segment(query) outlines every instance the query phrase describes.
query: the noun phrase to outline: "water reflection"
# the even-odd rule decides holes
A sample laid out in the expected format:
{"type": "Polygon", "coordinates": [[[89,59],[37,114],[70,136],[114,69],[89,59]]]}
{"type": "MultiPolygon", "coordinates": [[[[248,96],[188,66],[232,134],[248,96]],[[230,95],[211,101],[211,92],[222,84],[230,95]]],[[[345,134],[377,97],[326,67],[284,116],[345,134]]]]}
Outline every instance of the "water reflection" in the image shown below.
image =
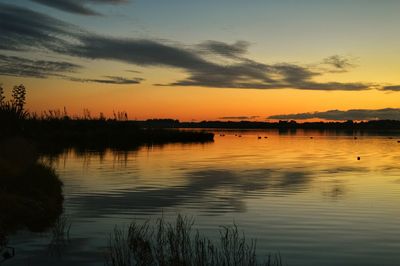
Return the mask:
{"type": "MultiPolygon", "coordinates": [[[[256,237],[261,252],[280,251],[285,261],[290,265],[356,265],[400,265],[398,250],[400,246],[400,213],[398,207],[400,203],[400,170],[397,166],[400,161],[400,147],[393,138],[374,136],[361,136],[331,135],[324,132],[300,132],[284,134],[280,132],[222,131],[216,133],[216,142],[202,145],[173,145],[141,147],[130,151],[110,150],[77,152],[73,150],[54,156],[41,158],[54,166],[64,183],[65,209],[72,220],[70,243],[62,249],[66,254],[60,263],[66,265],[74,263],[97,265],[102,263],[102,252],[107,234],[118,224],[126,224],[134,218],[145,219],[150,216],[159,216],[162,212],[167,216],[173,216],[178,212],[195,215],[198,228],[212,235],[219,225],[231,224],[233,220],[244,229],[249,237],[256,237]],[[362,158],[359,162],[357,156],[362,158]]],[[[39,255],[48,253],[48,244],[51,239],[41,240],[31,235],[31,242],[25,240],[30,237],[22,235],[15,238],[13,245],[23,250],[21,260],[15,261],[16,265],[24,259],[32,257],[33,265],[55,264],[55,259],[45,260],[39,255]]]]}
{"type": "Polygon", "coordinates": [[[111,196],[103,195],[88,195],[71,198],[70,201],[73,204],[79,204],[81,208],[97,216],[124,213],[128,210],[157,211],[164,208],[176,206],[187,203],[191,205],[196,205],[200,208],[222,212],[231,211],[245,211],[245,205],[243,201],[247,197],[253,197],[257,195],[256,193],[267,189],[278,190],[281,196],[291,193],[301,192],[310,180],[310,173],[300,172],[285,172],[272,169],[258,169],[243,171],[242,172],[227,170],[212,169],[189,172],[184,175],[187,184],[165,188],[137,189],[130,191],[122,191],[111,196]]]}

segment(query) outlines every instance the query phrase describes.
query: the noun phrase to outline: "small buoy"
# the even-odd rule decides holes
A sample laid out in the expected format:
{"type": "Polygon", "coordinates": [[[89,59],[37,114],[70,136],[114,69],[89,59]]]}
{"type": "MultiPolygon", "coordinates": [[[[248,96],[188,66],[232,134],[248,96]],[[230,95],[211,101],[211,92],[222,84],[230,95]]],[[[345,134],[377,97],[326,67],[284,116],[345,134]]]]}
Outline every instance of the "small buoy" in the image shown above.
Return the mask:
{"type": "Polygon", "coordinates": [[[260,135],[259,137],[258,135],[258,139],[261,139],[260,135]]]}
{"type": "Polygon", "coordinates": [[[238,137],[242,137],[240,134],[238,137]]]}
{"type": "Polygon", "coordinates": [[[396,141],[399,143],[400,143],[400,140],[396,141]]]}
{"type": "Polygon", "coordinates": [[[310,137],[310,139],[313,139],[313,137],[310,137]]]}
{"type": "Polygon", "coordinates": [[[354,137],[354,139],[357,139],[357,137],[354,137]]]}
{"type": "Polygon", "coordinates": [[[360,160],[361,159],[359,155],[357,158],[357,160],[360,160]]]}
{"type": "Polygon", "coordinates": [[[266,136],[263,138],[267,139],[269,137],[266,136]]]}

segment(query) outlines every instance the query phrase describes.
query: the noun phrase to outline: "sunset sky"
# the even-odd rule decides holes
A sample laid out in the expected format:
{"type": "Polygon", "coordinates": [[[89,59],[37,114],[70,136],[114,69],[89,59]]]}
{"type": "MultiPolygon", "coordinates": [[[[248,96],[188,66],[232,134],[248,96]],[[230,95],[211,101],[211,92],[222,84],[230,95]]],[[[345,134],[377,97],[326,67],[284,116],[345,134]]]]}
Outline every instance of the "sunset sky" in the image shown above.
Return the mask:
{"type": "Polygon", "coordinates": [[[400,118],[400,15],[400,1],[396,0],[303,0],[281,1],[205,0],[199,1],[175,0],[0,0],[0,80],[8,95],[12,86],[23,83],[28,89],[27,100],[28,109],[39,113],[44,110],[66,108],[70,114],[80,114],[85,107],[95,116],[102,112],[109,116],[115,111],[127,111],[130,119],[175,118],[183,121],[229,119],[251,119],[264,121],[268,118],[349,119],[400,118]]]}

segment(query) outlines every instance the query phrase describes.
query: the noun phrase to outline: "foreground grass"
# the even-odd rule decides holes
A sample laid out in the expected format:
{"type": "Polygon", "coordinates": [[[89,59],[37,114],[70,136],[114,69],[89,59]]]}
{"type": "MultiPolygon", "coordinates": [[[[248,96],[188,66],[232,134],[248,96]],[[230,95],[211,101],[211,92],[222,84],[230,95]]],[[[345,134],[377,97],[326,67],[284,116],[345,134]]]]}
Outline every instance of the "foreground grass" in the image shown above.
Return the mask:
{"type": "Polygon", "coordinates": [[[109,238],[106,254],[106,265],[113,266],[127,266],[133,265],[142,266],[146,265],[153,266],[242,266],[270,265],[268,266],[281,266],[282,262],[279,255],[269,256],[264,262],[260,262],[257,258],[256,253],[256,241],[252,239],[247,241],[244,234],[240,233],[236,225],[220,228],[219,241],[213,241],[203,236],[192,228],[194,221],[190,218],[178,215],[175,223],[170,223],[161,218],[154,221],[147,221],[141,224],[134,222],[130,225],[127,232],[121,229],[116,227],[109,238]]]}

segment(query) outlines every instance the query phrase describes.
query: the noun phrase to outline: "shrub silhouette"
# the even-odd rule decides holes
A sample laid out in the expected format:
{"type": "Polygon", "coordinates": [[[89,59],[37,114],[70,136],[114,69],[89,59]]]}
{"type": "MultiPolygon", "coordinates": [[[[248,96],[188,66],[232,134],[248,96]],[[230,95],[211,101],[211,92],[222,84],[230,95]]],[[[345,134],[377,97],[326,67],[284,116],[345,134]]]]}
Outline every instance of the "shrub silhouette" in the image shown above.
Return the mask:
{"type": "Polygon", "coordinates": [[[5,100],[4,91],[3,87],[0,85],[0,122],[2,129],[0,132],[0,136],[15,135],[19,134],[23,127],[23,120],[28,119],[29,113],[25,110],[26,96],[26,88],[23,84],[16,86],[12,89],[12,99],[8,101],[5,100]]]}

